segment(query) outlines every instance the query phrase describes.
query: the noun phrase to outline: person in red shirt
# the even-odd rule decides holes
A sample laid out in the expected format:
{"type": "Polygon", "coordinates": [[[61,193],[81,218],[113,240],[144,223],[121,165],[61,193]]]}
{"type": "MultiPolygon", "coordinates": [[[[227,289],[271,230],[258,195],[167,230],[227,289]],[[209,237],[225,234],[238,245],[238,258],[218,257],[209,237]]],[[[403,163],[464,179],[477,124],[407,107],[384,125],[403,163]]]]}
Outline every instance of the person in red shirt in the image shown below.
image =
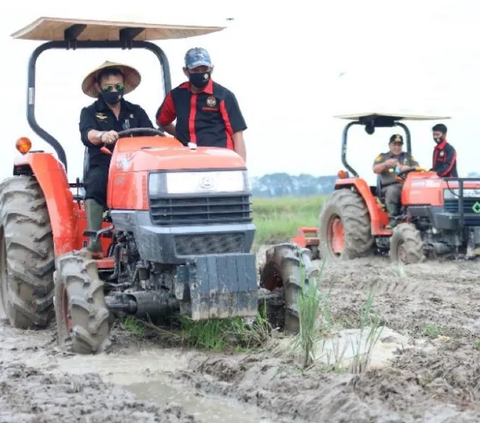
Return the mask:
{"type": "Polygon", "coordinates": [[[443,124],[438,124],[432,127],[433,138],[436,144],[433,154],[433,166],[431,170],[437,173],[441,177],[458,177],[457,168],[457,156],[455,148],[447,142],[446,136],[447,132],[447,127],[443,124]]]}
{"type": "Polygon", "coordinates": [[[211,77],[213,66],[208,51],[202,48],[192,48],[185,54],[185,64],[183,71],[189,80],[170,91],[157,111],[156,118],[158,125],[185,145],[193,143],[199,146],[220,147],[234,150],[246,162],[246,149],[243,134],[247,127],[235,95],[229,90],[218,83],[213,81],[211,77]],[[176,125],[172,124],[176,118],[176,125]]]}

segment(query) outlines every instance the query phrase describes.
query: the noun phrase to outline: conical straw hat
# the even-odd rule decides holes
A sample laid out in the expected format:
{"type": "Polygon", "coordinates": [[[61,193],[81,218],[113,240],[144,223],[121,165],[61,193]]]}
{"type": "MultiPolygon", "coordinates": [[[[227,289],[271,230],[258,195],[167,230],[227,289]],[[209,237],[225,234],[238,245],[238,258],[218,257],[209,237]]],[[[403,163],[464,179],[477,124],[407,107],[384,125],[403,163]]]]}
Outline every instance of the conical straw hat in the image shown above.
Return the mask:
{"type": "Polygon", "coordinates": [[[82,82],[82,91],[87,95],[94,98],[98,98],[99,95],[99,91],[97,87],[97,81],[98,75],[103,69],[110,68],[117,68],[124,74],[124,83],[125,87],[124,94],[131,92],[138,87],[141,81],[141,75],[136,69],[130,66],[114,62],[106,61],[100,66],[88,74],[82,82]]]}

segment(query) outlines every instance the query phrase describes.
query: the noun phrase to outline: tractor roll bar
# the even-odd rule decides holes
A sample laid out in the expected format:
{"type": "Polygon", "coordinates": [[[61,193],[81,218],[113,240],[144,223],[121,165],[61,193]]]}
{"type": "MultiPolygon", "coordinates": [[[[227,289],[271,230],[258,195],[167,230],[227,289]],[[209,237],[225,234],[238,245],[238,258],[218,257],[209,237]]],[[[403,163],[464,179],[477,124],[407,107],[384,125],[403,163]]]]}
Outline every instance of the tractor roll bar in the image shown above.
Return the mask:
{"type": "Polygon", "coordinates": [[[139,33],[137,32],[126,32],[127,37],[119,41],[78,41],[70,39],[63,41],[52,41],[44,43],[35,49],[30,58],[28,68],[27,112],[27,120],[32,130],[45,141],[52,146],[57,154],[59,159],[64,165],[67,173],[67,160],[65,152],[61,144],[50,134],[37,123],[35,115],[35,96],[36,74],[36,65],[38,57],[46,50],[55,49],[105,49],[112,48],[129,49],[142,48],[151,51],[158,59],[162,68],[165,94],[171,90],[171,77],[168,59],[166,55],[162,49],[154,43],[146,41],[135,41],[131,39],[139,33]]]}
{"type": "Polygon", "coordinates": [[[411,141],[411,135],[409,130],[407,126],[400,122],[388,122],[388,123],[384,121],[380,123],[379,122],[371,121],[366,122],[362,120],[349,122],[346,126],[343,131],[342,140],[341,159],[344,166],[354,177],[359,177],[359,175],[350,165],[347,160],[346,154],[347,152],[347,146],[348,132],[350,128],[354,125],[365,125],[367,130],[368,129],[370,122],[372,126],[369,127],[373,129],[372,133],[371,131],[366,133],[373,134],[374,130],[375,127],[390,127],[397,126],[401,127],[405,131],[406,137],[406,143],[407,151],[410,155],[412,154],[411,141]]]}

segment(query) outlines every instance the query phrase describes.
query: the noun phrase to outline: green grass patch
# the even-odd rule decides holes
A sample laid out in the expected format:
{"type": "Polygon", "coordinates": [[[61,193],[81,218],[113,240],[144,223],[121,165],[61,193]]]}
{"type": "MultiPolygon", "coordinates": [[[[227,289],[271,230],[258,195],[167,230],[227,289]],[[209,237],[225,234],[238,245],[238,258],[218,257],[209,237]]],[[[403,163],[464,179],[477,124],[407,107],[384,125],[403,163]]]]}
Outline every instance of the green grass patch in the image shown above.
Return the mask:
{"type": "Polygon", "coordinates": [[[146,330],[141,321],[134,316],[127,316],[123,321],[121,325],[122,325],[123,329],[129,332],[133,335],[138,338],[142,338],[146,335],[146,330]]]}
{"type": "Polygon", "coordinates": [[[314,196],[312,197],[293,197],[271,198],[253,198],[253,220],[256,227],[255,245],[284,242],[289,240],[295,236],[297,230],[303,226],[317,227],[320,210],[326,196],[314,196]]]}
{"type": "Polygon", "coordinates": [[[189,347],[216,351],[233,350],[238,352],[243,351],[250,351],[254,349],[262,347],[269,337],[269,328],[267,320],[259,313],[254,320],[249,322],[245,319],[240,318],[228,319],[214,319],[202,321],[194,321],[185,316],[180,316],[181,331],[181,335],[184,345],[189,347]]]}
{"type": "Polygon", "coordinates": [[[423,336],[431,339],[435,339],[442,335],[442,328],[436,325],[426,325],[422,327],[421,332],[421,336],[423,336]]]}

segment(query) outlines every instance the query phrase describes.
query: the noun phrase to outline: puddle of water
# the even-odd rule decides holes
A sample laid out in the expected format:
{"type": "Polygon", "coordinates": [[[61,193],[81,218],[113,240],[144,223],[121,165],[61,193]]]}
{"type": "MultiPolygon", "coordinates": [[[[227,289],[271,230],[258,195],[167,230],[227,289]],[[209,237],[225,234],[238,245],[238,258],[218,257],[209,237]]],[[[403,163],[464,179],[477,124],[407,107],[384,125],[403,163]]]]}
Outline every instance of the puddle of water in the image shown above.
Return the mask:
{"type": "Polygon", "coordinates": [[[194,391],[188,387],[177,388],[158,380],[144,383],[137,383],[123,386],[123,388],[133,393],[140,400],[149,401],[161,406],[172,402],[181,405],[187,413],[194,415],[201,423],[223,423],[227,421],[233,421],[236,423],[272,423],[276,420],[269,417],[265,412],[247,404],[241,404],[227,398],[221,397],[206,396],[196,395],[194,391]]]}
{"type": "Polygon", "coordinates": [[[109,381],[115,384],[125,385],[144,382],[146,378],[150,378],[184,368],[188,367],[188,356],[180,351],[174,350],[150,349],[152,350],[140,350],[134,354],[118,354],[78,355],[59,359],[57,362],[59,370],[71,373],[80,374],[91,372],[98,373],[109,381]]]}
{"type": "MultiPolygon", "coordinates": [[[[316,342],[315,359],[319,364],[325,365],[330,365],[334,364],[343,367],[348,367],[357,359],[363,357],[370,356],[369,369],[389,366],[397,351],[408,348],[414,348],[407,337],[396,332],[385,326],[373,330],[366,328],[362,331],[359,329],[346,329],[339,331],[333,338],[325,339],[316,342]]],[[[280,341],[286,351],[291,351],[292,339],[285,339],[280,341]]],[[[421,348],[425,350],[433,348],[428,346],[424,343],[417,341],[415,348],[421,348]]]]}

